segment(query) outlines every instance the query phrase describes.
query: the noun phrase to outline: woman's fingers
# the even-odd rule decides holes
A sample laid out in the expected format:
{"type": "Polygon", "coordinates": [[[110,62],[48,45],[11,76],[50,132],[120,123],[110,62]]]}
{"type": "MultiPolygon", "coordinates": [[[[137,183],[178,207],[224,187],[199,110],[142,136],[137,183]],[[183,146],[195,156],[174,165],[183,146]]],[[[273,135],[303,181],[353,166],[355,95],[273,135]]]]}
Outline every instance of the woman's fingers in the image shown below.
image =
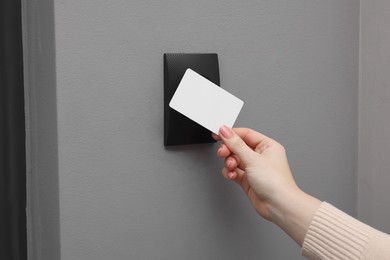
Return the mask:
{"type": "Polygon", "coordinates": [[[233,157],[235,156],[230,156],[225,159],[225,166],[228,170],[232,171],[236,169],[238,166],[238,164],[236,158],[233,157]]]}
{"type": "Polygon", "coordinates": [[[248,187],[246,187],[248,184],[246,180],[246,182],[244,181],[246,172],[242,170],[238,168],[237,168],[233,171],[228,170],[225,166],[222,170],[222,174],[225,179],[236,182],[238,184],[247,191],[248,187]]]}
{"type": "Polygon", "coordinates": [[[219,137],[220,136],[214,133],[212,133],[212,138],[217,141],[220,141],[222,139],[219,137]]]}
{"type": "Polygon", "coordinates": [[[225,158],[231,155],[231,152],[226,145],[222,143],[220,146],[220,148],[219,148],[217,153],[220,158],[225,158]]]}

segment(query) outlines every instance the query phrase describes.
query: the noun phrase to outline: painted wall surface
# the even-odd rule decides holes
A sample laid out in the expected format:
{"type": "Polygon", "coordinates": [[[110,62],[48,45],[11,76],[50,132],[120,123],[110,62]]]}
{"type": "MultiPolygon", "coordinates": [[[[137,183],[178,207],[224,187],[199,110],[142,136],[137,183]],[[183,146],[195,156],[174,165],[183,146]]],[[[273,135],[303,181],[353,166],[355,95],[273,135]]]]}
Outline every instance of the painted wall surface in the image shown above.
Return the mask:
{"type": "Polygon", "coordinates": [[[372,1],[361,1],[361,56],[359,116],[359,149],[358,214],[359,218],[379,229],[390,234],[390,209],[389,205],[390,191],[389,187],[390,183],[390,119],[389,115],[390,109],[390,56],[389,52],[390,40],[390,19],[389,15],[390,9],[390,2],[385,0],[376,0],[372,1]]]}
{"type": "Polygon", "coordinates": [[[288,1],[178,1],[98,1],[54,0],[56,63],[56,85],[58,152],[59,213],[61,259],[300,259],[300,249],[278,228],[258,217],[239,188],[223,179],[220,173],[222,163],[215,155],[218,145],[206,145],[163,148],[163,52],[215,52],[219,54],[222,87],[244,100],[245,105],[236,125],[254,128],[278,140],[285,145],[296,181],[306,191],[341,208],[351,214],[355,213],[355,174],[357,143],[357,126],[359,26],[359,1],[353,0],[314,1],[310,0],[288,1]]]}

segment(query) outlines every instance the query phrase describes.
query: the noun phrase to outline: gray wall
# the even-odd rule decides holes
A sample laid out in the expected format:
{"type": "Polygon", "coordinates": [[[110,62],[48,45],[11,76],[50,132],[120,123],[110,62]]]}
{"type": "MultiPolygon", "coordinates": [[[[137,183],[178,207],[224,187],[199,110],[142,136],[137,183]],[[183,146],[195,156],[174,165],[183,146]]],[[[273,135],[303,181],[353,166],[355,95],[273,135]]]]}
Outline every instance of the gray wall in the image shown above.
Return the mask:
{"type": "Polygon", "coordinates": [[[389,205],[390,191],[389,187],[390,181],[390,118],[389,114],[390,110],[390,58],[389,54],[390,38],[390,32],[389,28],[390,22],[390,2],[386,0],[363,0],[361,4],[361,56],[359,118],[359,159],[358,214],[359,218],[371,225],[384,231],[390,234],[390,209],[389,205]]]}
{"type": "MultiPolygon", "coordinates": [[[[221,86],[246,102],[236,125],[254,128],[278,140],[285,145],[296,180],[303,189],[319,198],[330,202],[351,214],[355,214],[355,177],[357,142],[357,126],[359,27],[359,0],[311,1],[178,1],[56,1],[54,5],[55,20],[55,84],[51,85],[56,106],[46,106],[56,117],[46,117],[47,125],[39,126],[56,137],[54,155],[58,160],[58,166],[41,186],[49,186],[59,202],[59,213],[54,221],[61,229],[39,237],[44,256],[60,254],[63,259],[300,259],[298,246],[273,225],[260,219],[251,207],[240,189],[220,176],[221,162],[215,155],[218,145],[199,145],[164,149],[163,144],[163,70],[162,55],[166,52],[215,52],[220,55],[221,86]],[[59,236],[61,248],[51,248],[48,240],[54,235],[59,236]]],[[[43,58],[29,64],[42,63],[49,77],[54,76],[53,64],[43,58]]],[[[33,108],[45,100],[45,96],[33,96],[32,111],[38,116],[45,111],[33,108]]],[[[51,41],[43,35],[30,36],[37,44],[39,53],[39,44],[51,41]]],[[[32,219],[47,215],[47,207],[32,214],[32,219]]],[[[53,10],[45,6],[39,16],[50,15],[53,10]]],[[[48,207],[50,203],[36,195],[34,199],[48,207]]],[[[32,177],[40,174],[38,170],[32,170],[32,177]]],[[[25,25],[38,27],[37,32],[43,25],[25,25]]]]}

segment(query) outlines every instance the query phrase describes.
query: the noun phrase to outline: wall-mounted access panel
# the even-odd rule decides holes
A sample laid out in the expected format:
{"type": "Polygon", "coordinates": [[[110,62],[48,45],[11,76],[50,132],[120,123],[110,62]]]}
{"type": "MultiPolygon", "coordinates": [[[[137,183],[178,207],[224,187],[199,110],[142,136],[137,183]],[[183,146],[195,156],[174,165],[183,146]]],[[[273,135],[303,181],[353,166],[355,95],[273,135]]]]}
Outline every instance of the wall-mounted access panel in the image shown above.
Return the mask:
{"type": "Polygon", "coordinates": [[[169,107],[169,103],[173,96],[185,72],[189,68],[195,71],[214,83],[219,86],[220,84],[218,59],[218,55],[214,53],[166,53],[164,56],[164,146],[189,144],[210,143],[216,142],[211,136],[210,131],[169,107]]]}

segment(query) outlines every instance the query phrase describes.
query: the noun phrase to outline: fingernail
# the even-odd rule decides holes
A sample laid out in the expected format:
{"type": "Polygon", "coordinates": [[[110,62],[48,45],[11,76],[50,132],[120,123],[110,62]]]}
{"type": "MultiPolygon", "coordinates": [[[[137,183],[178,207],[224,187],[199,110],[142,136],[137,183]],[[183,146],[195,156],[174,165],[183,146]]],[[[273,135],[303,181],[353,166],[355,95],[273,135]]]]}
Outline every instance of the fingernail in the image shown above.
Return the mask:
{"type": "Polygon", "coordinates": [[[227,164],[228,168],[230,168],[232,163],[233,162],[229,159],[228,158],[227,164]]]}
{"type": "Polygon", "coordinates": [[[233,133],[231,129],[224,125],[219,129],[220,134],[225,138],[229,138],[233,136],[233,133]]]}
{"type": "Polygon", "coordinates": [[[231,172],[229,172],[228,175],[229,178],[231,179],[235,178],[235,173],[231,172]]]}

